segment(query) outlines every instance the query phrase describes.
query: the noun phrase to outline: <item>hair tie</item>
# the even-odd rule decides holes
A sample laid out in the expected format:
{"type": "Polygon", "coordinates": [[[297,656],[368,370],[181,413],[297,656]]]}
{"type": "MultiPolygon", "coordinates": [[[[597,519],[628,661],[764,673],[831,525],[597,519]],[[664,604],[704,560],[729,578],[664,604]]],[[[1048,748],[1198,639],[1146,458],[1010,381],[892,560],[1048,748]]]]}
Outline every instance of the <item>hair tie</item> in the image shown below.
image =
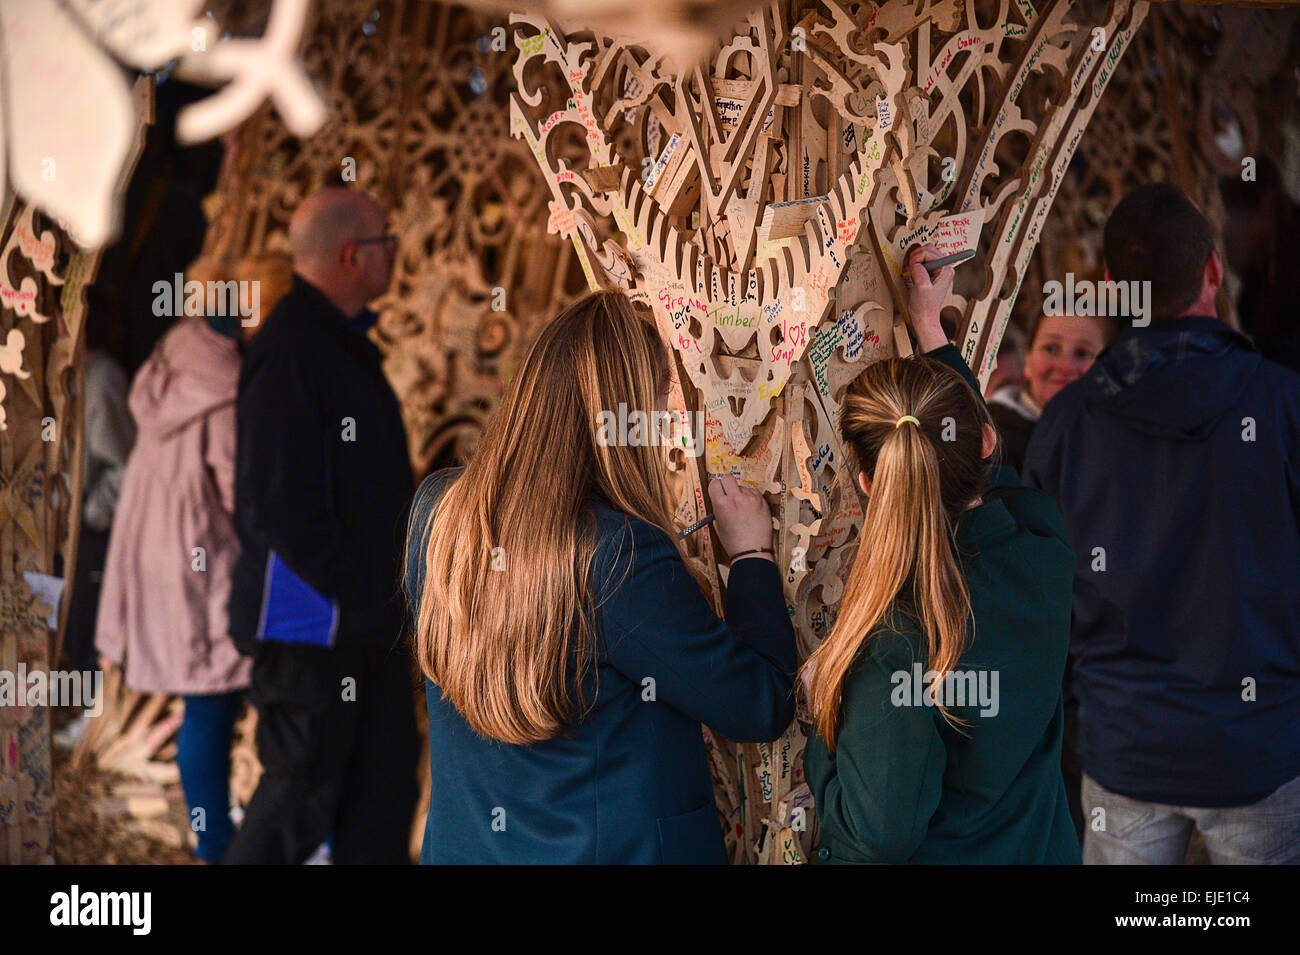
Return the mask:
{"type": "Polygon", "coordinates": [[[905,422],[909,421],[916,425],[919,429],[921,422],[915,417],[911,415],[903,415],[896,421],[895,426],[897,428],[905,422]]]}

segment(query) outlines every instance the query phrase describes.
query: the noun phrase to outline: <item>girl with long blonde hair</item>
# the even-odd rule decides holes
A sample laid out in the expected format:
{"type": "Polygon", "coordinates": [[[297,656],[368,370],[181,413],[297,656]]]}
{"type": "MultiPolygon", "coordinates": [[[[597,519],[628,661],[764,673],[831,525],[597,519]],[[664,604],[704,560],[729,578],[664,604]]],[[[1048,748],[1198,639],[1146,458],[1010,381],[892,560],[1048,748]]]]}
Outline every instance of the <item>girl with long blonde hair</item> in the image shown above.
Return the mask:
{"type": "Polygon", "coordinates": [[[576,301],[543,329],[511,381],[475,455],[463,470],[431,474],[417,494],[408,530],[407,589],[415,622],[415,655],[427,681],[432,787],[422,862],[674,863],[726,861],[701,724],[734,741],[764,741],[778,737],[793,717],[794,638],[773,557],[771,513],[763,497],[727,476],[709,483],[717,535],[731,557],[725,622],[715,616],[683,561],[671,512],[662,447],[644,428],[619,429],[622,443],[601,427],[610,414],[662,414],[671,382],[671,358],[655,329],[620,291],[601,291],[576,301]]]}
{"type": "Polygon", "coordinates": [[[939,255],[928,245],[909,255],[910,313],[923,356],[874,363],[850,385],[843,399],[839,430],[867,505],[859,544],[831,632],[805,664],[803,676],[817,735],[807,746],[804,766],[822,829],[818,860],[840,862],[1077,863],[1080,857],[1061,776],[1062,678],[1068,645],[1074,560],[1058,508],[1044,493],[1021,486],[1013,468],[991,464],[998,442],[974,378],[940,326],[940,308],[954,277],[950,265],[931,278],[923,263],[939,255]]]}

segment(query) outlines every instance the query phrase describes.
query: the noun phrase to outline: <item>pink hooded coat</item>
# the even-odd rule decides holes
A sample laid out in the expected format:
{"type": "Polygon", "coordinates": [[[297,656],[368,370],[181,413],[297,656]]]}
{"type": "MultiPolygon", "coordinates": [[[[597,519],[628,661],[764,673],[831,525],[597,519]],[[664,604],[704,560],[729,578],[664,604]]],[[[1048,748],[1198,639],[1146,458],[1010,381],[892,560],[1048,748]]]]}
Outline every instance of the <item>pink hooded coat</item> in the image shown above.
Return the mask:
{"type": "Polygon", "coordinates": [[[227,602],[238,544],[232,521],[235,459],[235,406],[240,360],[235,341],[213,332],[202,318],[183,319],[166,334],[137,374],[130,392],[130,407],[139,435],[127,465],[107,554],[96,630],[98,652],[118,663],[125,659],[125,681],[135,691],[206,695],[247,687],[251,661],[238,653],[227,634],[227,602]]]}

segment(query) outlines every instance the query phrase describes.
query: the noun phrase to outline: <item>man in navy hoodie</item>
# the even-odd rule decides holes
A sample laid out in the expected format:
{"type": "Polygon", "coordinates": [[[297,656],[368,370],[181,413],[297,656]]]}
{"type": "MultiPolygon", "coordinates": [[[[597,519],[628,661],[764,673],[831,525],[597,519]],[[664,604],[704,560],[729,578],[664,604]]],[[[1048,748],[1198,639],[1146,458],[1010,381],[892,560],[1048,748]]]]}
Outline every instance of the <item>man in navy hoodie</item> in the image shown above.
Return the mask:
{"type": "Polygon", "coordinates": [[[1085,863],[1182,863],[1193,828],[1200,832],[1213,863],[1300,863],[1300,375],[1261,358],[1249,339],[1216,320],[1214,302],[1224,274],[1209,224],[1183,192],[1165,183],[1136,188],[1119,203],[1105,226],[1104,253],[1110,280],[1127,283],[1150,282],[1146,322],[1124,327],[1086,375],[1062,390],[1044,410],[1027,452],[1025,480],[1058,498],[1077,557],[1071,661],[1084,773],[1085,863]]]}

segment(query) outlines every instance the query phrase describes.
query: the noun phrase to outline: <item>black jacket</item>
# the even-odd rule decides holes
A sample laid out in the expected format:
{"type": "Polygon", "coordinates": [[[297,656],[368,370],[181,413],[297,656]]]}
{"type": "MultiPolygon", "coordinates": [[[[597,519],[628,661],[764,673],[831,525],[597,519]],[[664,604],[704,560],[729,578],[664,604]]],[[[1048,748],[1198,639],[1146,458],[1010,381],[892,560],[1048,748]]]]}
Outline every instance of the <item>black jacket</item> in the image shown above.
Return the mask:
{"type": "Polygon", "coordinates": [[[1211,317],[1193,315],[1122,331],[1085,376],[1062,389],[1045,408],[1027,451],[1026,482],[1050,492],[1061,505],[1076,555],[1074,617],[1072,632],[1073,691],[1078,701],[1083,769],[1105,788],[1138,800],[1196,807],[1238,806],[1258,801],[1300,773],[1300,375],[1262,359],[1247,339],[1211,317]]]}
{"type": "Polygon", "coordinates": [[[237,399],[236,524],[242,551],[235,569],[230,604],[230,634],[245,652],[256,645],[267,581],[268,550],[273,550],[300,579],[338,605],[334,646],[360,646],[397,640],[405,619],[400,577],[405,522],[413,492],[412,474],[398,402],[381,369],[381,356],[375,345],[314,286],[295,275],[293,287],[271,313],[262,332],[251,342],[242,366],[237,399]]]}

